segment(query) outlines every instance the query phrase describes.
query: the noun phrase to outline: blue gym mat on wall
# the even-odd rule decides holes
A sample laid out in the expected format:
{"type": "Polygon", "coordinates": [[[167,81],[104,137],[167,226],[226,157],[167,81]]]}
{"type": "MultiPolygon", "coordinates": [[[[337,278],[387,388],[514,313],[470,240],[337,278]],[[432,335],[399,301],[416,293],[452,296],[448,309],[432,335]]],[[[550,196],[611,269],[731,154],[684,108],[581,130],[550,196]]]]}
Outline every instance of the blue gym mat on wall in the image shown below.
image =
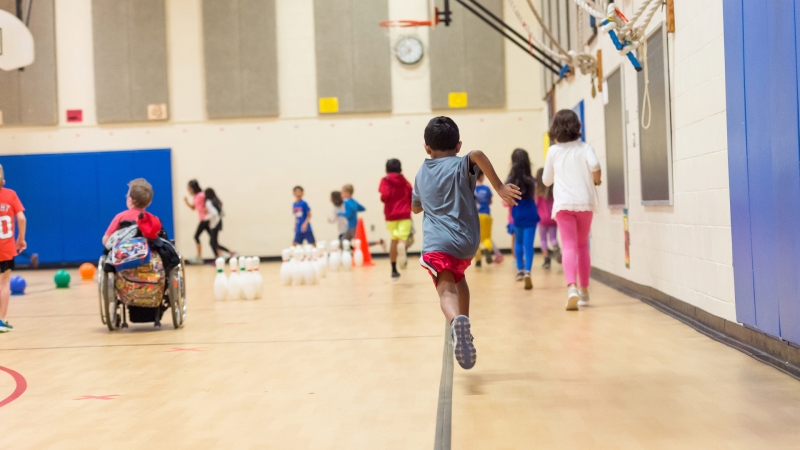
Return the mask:
{"type": "Polygon", "coordinates": [[[149,150],[0,156],[0,161],[5,171],[6,187],[16,190],[25,209],[28,222],[27,240],[29,252],[39,254],[40,262],[45,264],[95,262],[102,253],[101,238],[114,216],[126,208],[127,183],[132,179],[142,177],[152,184],[155,198],[148,210],[158,216],[170,237],[174,236],[171,164],[171,153],[169,149],[149,150]]]}

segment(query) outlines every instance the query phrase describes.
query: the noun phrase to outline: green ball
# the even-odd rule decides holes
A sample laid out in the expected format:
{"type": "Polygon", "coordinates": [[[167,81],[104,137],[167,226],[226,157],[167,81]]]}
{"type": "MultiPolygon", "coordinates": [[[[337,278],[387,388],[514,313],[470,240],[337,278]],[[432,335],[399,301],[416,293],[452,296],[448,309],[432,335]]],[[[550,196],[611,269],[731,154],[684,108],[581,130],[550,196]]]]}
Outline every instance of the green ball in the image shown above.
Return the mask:
{"type": "Polygon", "coordinates": [[[68,288],[71,278],[69,273],[65,270],[60,270],[55,273],[54,280],[57,288],[68,288]]]}

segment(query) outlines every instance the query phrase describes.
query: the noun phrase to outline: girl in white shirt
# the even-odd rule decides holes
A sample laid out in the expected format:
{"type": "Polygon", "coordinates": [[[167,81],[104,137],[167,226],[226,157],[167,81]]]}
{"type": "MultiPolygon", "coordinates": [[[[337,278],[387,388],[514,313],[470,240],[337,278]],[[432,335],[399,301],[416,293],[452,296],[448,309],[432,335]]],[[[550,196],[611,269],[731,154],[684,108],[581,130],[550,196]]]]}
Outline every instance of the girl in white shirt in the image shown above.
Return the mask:
{"type": "Polygon", "coordinates": [[[556,115],[549,131],[550,137],[556,143],[549,148],[545,164],[542,182],[547,186],[553,185],[554,204],[552,214],[558,225],[562,240],[562,264],[568,288],[567,310],[577,310],[579,306],[587,306],[589,301],[588,290],[591,266],[588,241],[592,220],[598,201],[595,187],[601,184],[601,169],[596,154],[591,146],[579,140],[581,136],[581,122],[572,110],[561,110],[556,115]]]}
{"type": "Polygon", "coordinates": [[[211,187],[205,190],[205,206],[207,213],[204,220],[208,222],[210,238],[210,246],[217,257],[221,256],[227,259],[231,256],[231,252],[219,243],[219,233],[222,229],[222,204],[211,187]]]}
{"type": "Polygon", "coordinates": [[[343,204],[343,199],[340,191],[333,191],[331,194],[331,201],[333,205],[332,215],[329,217],[328,222],[332,224],[336,223],[338,230],[338,237],[340,244],[348,230],[348,223],[347,219],[339,214],[345,212],[345,208],[343,204]]]}

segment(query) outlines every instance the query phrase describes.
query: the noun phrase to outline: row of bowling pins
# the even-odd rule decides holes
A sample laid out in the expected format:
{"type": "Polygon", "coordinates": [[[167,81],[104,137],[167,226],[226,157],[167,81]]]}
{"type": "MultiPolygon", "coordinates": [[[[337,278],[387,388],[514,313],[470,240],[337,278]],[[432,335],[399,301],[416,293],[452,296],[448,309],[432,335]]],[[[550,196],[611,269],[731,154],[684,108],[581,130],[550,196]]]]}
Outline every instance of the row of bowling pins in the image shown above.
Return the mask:
{"type": "Polygon", "coordinates": [[[351,253],[349,240],[341,241],[341,250],[339,240],[332,241],[330,247],[330,254],[325,249],[325,241],[318,242],[316,249],[309,245],[302,248],[298,247],[282,250],[282,263],[280,271],[281,284],[286,285],[312,285],[317,283],[320,278],[325,278],[328,270],[338,271],[340,267],[346,270],[350,270],[353,264],[357,266],[363,266],[364,256],[360,247],[361,241],[356,239],[353,243],[356,252],[351,253]]]}
{"type": "Polygon", "coordinates": [[[324,264],[325,258],[324,243],[319,243],[316,248],[310,245],[303,247],[298,246],[293,248],[286,249],[282,251],[282,264],[280,270],[281,283],[284,285],[310,285],[317,284],[320,279],[325,277],[327,273],[327,265],[324,264]]]}
{"type": "Polygon", "coordinates": [[[263,287],[263,279],[259,271],[260,261],[259,257],[232,257],[229,262],[230,266],[230,276],[226,278],[224,273],[225,263],[224,258],[218,258],[215,262],[217,273],[214,284],[214,293],[216,300],[224,300],[226,297],[232,300],[241,299],[251,300],[261,298],[263,287]]]}

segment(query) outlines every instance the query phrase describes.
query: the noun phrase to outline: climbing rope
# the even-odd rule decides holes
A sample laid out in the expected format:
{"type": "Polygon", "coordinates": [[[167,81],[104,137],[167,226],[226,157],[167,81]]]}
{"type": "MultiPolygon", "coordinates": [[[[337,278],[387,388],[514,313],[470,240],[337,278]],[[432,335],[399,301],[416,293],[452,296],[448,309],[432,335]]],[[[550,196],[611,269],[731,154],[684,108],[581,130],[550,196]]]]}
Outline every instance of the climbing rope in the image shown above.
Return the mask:
{"type": "Polygon", "coordinates": [[[644,88],[641,116],[641,123],[642,129],[648,130],[651,124],[652,112],[652,107],[649,90],[649,80],[647,54],[647,42],[645,38],[640,47],[640,56],[643,62],[644,88]]]}
{"type": "MultiPolygon", "coordinates": [[[[529,42],[535,44],[551,57],[564,63],[570,62],[570,56],[567,54],[562,54],[553,50],[538,39],[535,36],[531,28],[522,15],[519,9],[513,0],[507,0],[517,18],[528,34],[529,42]]],[[[531,47],[531,53],[534,51],[531,47]]]]}

